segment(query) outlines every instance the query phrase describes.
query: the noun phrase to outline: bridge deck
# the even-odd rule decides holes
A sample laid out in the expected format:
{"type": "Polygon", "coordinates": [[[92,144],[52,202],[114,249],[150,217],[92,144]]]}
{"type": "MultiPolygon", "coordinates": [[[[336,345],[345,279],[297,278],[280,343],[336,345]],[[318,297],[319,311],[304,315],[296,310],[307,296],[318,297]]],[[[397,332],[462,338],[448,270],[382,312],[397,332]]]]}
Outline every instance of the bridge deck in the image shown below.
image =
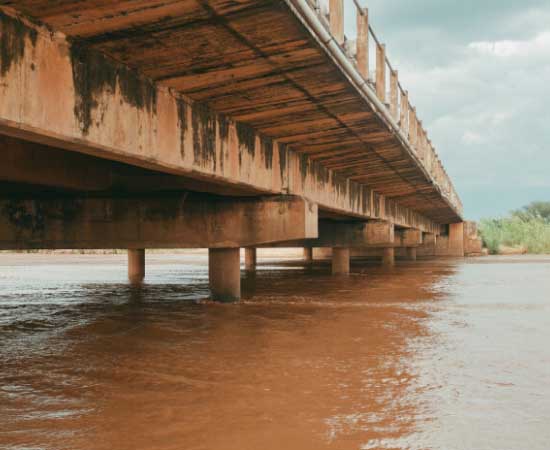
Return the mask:
{"type": "MultiPolygon", "coordinates": [[[[441,184],[442,177],[449,184],[440,167],[432,161],[423,161],[388,121],[384,112],[364,95],[335,58],[334,51],[327,47],[292,1],[256,0],[229,1],[225,0],[147,1],[125,0],[61,0],[54,2],[43,0],[0,0],[0,3],[65,34],[72,41],[71,54],[74,73],[83,48],[95,50],[135,70],[155,84],[169,88],[191,101],[196,111],[204,107],[248,125],[261,135],[274,139],[278,145],[286,144],[290,149],[342,177],[368,187],[401,207],[411,209],[438,224],[461,221],[461,207],[457,197],[451,197],[441,184]]],[[[89,69],[85,86],[74,85],[76,90],[85,89],[87,94],[103,82],[103,71],[89,69]]],[[[90,110],[81,114],[86,122],[84,128],[93,127],[90,110]]],[[[94,109],[94,99],[89,100],[83,108],[94,109]]]]}

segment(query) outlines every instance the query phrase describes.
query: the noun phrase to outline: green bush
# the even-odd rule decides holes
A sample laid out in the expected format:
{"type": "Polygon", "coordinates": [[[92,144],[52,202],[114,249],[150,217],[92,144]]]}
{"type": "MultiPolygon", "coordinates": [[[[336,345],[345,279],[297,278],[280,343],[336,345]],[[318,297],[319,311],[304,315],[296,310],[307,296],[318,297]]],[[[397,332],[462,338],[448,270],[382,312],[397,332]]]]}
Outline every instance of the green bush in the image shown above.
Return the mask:
{"type": "Polygon", "coordinates": [[[537,254],[546,253],[550,253],[550,224],[545,218],[534,215],[524,216],[514,213],[510,217],[498,219],[484,219],[480,221],[479,228],[484,244],[488,248],[491,253],[498,253],[499,246],[517,247],[521,246],[527,249],[528,252],[537,254]]]}

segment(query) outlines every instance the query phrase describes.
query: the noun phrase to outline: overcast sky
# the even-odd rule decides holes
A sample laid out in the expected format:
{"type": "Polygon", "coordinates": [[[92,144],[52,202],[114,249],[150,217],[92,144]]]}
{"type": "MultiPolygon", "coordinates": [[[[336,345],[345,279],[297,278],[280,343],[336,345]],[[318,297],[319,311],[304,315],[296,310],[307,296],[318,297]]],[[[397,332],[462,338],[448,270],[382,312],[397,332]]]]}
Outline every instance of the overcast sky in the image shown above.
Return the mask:
{"type": "MultiPolygon", "coordinates": [[[[550,0],[361,0],[362,4],[369,7],[371,24],[380,39],[387,44],[387,54],[394,67],[398,69],[403,86],[410,91],[410,97],[463,201],[466,216],[472,219],[502,215],[534,200],[550,200],[550,0]]],[[[346,0],[346,33],[354,37],[355,27],[351,15],[353,0],[346,0]]]]}

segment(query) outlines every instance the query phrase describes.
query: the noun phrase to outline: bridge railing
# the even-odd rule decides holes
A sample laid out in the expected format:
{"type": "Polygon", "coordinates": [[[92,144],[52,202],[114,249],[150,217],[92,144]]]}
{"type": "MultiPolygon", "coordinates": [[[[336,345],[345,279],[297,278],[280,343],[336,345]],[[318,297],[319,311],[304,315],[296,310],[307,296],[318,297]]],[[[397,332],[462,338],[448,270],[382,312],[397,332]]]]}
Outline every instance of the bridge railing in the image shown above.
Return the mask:
{"type": "Polygon", "coordinates": [[[391,64],[386,54],[386,46],[376,35],[370,23],[368,9],[362,5],[360,0],[308,0],[309,5],[315,10],[321,21],[355,66],[357,70],[379,99],[385,106],[407,140],[414,153],[422,163],[443,194],[458,211],[462,213],[462,204],[451,181],[442,164],[415,108],[410,102],[408,91],[404,89],[400,81],[398,72],[391,64]],[[351,8],[353,19],[356,25],[356,34],[355,39],[350,39],[345,32],[345,8],[351,8]]]}

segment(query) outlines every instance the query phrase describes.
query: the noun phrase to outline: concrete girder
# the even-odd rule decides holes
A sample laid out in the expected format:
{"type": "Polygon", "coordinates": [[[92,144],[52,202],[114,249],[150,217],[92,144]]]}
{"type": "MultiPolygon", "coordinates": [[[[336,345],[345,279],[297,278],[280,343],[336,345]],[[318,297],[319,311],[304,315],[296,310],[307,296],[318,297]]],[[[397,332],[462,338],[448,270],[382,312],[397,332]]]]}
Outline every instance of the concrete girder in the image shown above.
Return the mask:
{"type": "Polygon", "coordinates": [[[18,199],[0,200],[0,249],[8,250],[29,249],[74,249],[119,248],[135,249],[152,248],[229,248],[248,247],[291,239],[315,238],[318,234],[317,225],[317,206],[300,198],[279,196],[259,198],[233,199],[194,194],[179,194],[170,196],[145,197],[95,198],[18,199]]]}
{"type": "Polygon", "coordinates": [[[278,247],[295,247],[318,248],[326,247],[329,248],[382,248],[394,245],[394,224],[382,221],[356,222],[340,222],[329,220],[319,220],[319,237],[315,239],[281,242],[276,245],[278,247]]]}
{"type": "MultiPolygon", "coordinates": [[[[68,42],[64,35],[8,15],[5,8],[0,10],[3,21],[17,20],[19,33],[3,37],[18,43],[19,51],[9,57],[9,61],[0,61],[0,133],[46,145],[174,175],[267,194],[288,194],[301,196],[325,209],[338,214],[365,219],[383,219],[399,225],[437,233],[439,228],[435,222],[376,193],[366,186],[342,177],[306,156],[295,152],[284,144],[267,138],[245,124],[234,121],[165,87],[160,87],[135,72],[100,53],[68,42]]],[[[7,26],[3,33],[13,33],[7,26]]]]}

